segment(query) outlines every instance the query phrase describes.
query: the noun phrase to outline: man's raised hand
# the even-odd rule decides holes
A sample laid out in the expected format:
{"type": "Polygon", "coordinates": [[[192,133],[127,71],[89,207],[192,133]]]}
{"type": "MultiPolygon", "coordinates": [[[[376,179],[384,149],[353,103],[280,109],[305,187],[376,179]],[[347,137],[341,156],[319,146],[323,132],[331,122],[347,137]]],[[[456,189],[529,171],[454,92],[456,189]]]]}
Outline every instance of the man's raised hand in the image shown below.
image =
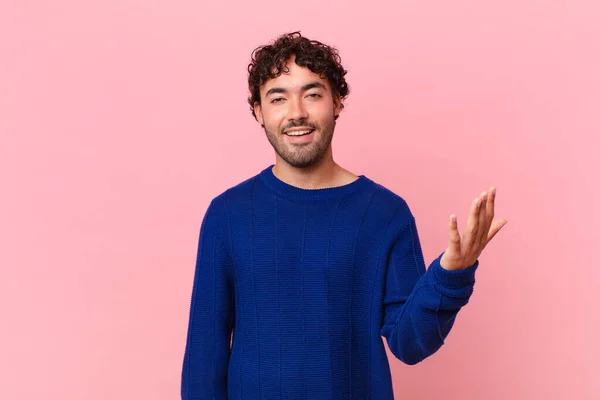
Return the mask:
{"type": "Polygon", "coordinates": [[[468,268],[474,264],[487,244],[507,222],[505,219],[493,220],[496,188],[492,186],[489,191],[484,191],[473,201],[468,219],[466,228],[461,239],[458,231],[455,213],[450,215],[449,228],[449,244],[440,261],[442,268],[449,270],[458,270],[468,268]]]}

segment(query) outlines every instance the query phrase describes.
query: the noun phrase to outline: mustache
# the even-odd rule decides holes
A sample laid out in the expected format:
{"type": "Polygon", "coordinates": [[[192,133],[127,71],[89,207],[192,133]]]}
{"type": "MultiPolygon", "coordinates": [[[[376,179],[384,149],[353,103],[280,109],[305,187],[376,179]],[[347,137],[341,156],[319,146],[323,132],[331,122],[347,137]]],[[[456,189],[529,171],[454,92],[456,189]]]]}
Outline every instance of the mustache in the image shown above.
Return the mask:
{"type": "Polygon", "coordinates": [[[313,124],[307,123],[293,123],[295,124],[291,124],[286,127],[285,126],[282,130],[283,133],[286,130],[297,127],[306,127],[314,130],[318,129],[313,124]]]}

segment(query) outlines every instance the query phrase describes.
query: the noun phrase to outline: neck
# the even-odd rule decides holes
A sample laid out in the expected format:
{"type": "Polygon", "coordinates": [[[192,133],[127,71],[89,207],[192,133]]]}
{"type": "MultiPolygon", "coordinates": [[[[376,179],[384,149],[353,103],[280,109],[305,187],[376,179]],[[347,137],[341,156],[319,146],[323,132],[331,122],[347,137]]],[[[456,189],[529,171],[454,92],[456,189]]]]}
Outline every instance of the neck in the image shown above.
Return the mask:
{"type": "Polygon", "coordinates": [[[305,168],[297,168],[289,164],[278,156],[276,158],[276,162],[273,168],[273,173],[277,178],[286,183],[293,186],[304,189],[319,189],[333,187],[343,185],[351,182],[358,177],[336,164],[330,153],[326,153],[324,157],[312,166],[305,168]]]}

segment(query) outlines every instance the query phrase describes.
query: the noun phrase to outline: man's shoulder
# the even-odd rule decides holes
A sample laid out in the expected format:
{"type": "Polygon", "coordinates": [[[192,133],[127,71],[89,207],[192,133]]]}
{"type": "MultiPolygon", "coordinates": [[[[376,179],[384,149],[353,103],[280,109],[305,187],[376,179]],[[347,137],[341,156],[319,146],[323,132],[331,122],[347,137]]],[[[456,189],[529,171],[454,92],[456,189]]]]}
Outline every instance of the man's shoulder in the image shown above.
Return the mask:
{"type": "Polygon", "coordinates": [[[389,210],[398,210],[403,208],[408,209],[408,204],[404,197],[396,191],[389,187],[383,184],[376,181],[372,180],[376,187],[376,198],[378,198],[378,202],[383,205],[384,204],[388,206],[389,210]]]}
{"type": "Polygon", "coordinates": [[[371,216],[375,216],[378,220],[383,221],[388,227],[388,232],[397,232],[409,223],[410,220],[414,218],[409,202],[405,199],[404,195],[400,194],[395,188],[391,187],[386,184],[370,179],[374,184],[376,188],[370,201],[371,216]]]}
{"type": "Polygon", "coordinates": [[[213,204],[224,207],[226,204],[230,204],[238,199],[243,198],[248,198],[248,197],[252,191],[253,186],[260,173],[257,173],[250,177],[245,179],[242,181],[231,186],[217,194],[211,201],[211,204],[213,204]]]}
{"type": "Polygon", "coordinates": [[[398,205],[406,205],[407,203],[403,197],[397,192],[388,187],[383,184],[376,182],[377,187],[378,191],[378,195],[384,198],[388,202],[398,205]]]}

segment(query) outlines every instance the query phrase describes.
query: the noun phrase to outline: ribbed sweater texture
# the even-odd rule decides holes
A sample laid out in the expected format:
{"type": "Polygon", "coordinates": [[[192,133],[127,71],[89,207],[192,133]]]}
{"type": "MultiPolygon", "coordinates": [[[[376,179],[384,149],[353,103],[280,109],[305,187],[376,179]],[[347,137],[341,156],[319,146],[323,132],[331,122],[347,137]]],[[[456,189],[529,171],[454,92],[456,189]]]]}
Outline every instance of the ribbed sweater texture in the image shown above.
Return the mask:
{"type": "Polygon", "coordinates": [[[479,260],[465,270],[447,271],[440,264],[441,253],[426,269],[414,216],[403,198],[363,175],[347,185],[320,189],[304,189],[287,184],[275,176],[271,165],[249,179],[225,191],[212,199],[201,222],[181,378],[181,399],[189,400],[394,400],[391,374],[383,339],[393,355],[406,364],[413,365],[433,354],[442,346],[455,321],[457,314],[472,295],[479,260]]]}

